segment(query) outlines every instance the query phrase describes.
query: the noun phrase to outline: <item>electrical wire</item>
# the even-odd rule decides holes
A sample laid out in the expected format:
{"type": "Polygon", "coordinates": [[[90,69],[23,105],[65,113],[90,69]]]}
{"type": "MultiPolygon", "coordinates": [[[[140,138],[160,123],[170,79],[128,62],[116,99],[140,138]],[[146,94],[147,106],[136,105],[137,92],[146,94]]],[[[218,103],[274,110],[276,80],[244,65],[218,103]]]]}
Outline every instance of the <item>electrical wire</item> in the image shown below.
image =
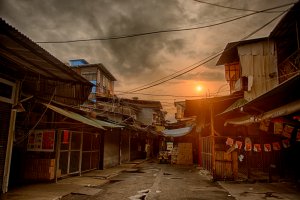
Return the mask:
{"type": "MultiPolygon", "coordinates": [[[[17,145],[15,144],[19,144],[25,140],[35,129],[41,121],[44,116],[46,113],[48,109],[47,105],[45,109],[38,120],[32,128],[24,135],[16,141],[15,142],[14,144],[17,145]]],[[[55,87],[52,95],[48,103],[46,104],[49,105],[51,103],[55,95],[56,91],[56,87],[55,87]]]]}
{"type": "Polygon", "coordinates": [[[97,41],[116,40],[120,39],[131,38],[140,36],[144,36],[148,35],[165,33],[176,32],[188,31],[206,28],[212,27],[225,24],[228,23],[257,14],[266,12],[267,11],[292,5],[295,3],[291,3],[287,4],[283,4],[283,5],[270,8],[258,11],[248,14],[238,17],[220,22],[212,24],[201,26],[188,28],[176,29],[170,29],[154,31],[147,32],[141,33],[136,33],[124,35],[116,36],[109,36],[101,38],[80,39],[71,40],[57,41],[38,41],[35,43],[43,44],[47,44],[52,43],[50,44],[67,43],[84,42],[93,41],[97,41]]]}
{"type": "MultiPolygon", "coordinates": [[[[257,10],[245,9],[241,8],[237,8],[233,7],[225,6],[218,4],[210,3],[205,1],[197,0],[192,0],[194,1],[205,4],[218,7],[229,9],[241,11],[257,12],[258,12],[257,10]]],[[[282,12],[284,11],[265,11],[265,13],[275,13],[282,12]]]]}
{"type": "MultiPolygon", "coordinates": [[[[285,12],[281,13],[265,24],[249,34],[245,37],[240,40],[241,41],[237,43],[230,48],[220,51],[219,52],[204,59],[205,61],[198,64],[194,67],[188,70],[178,74],[177,75],[167,79],[154,84],[148,86],[143,88],[135,89],[129,91],[133,93],[140,91],[151,88],[157,86],[174,79],[187,73],[194,70],[199,67],[216,58],[225,52],[230,50],[240,44],[240,42],[250,37],[273,22],[274,21],[283,15],[287,10],[285,12]]],[[[181,69],[180,71],[182,71],[181,69]]],[[[168,75],[167,77],[169,77],[168,75]]]]}

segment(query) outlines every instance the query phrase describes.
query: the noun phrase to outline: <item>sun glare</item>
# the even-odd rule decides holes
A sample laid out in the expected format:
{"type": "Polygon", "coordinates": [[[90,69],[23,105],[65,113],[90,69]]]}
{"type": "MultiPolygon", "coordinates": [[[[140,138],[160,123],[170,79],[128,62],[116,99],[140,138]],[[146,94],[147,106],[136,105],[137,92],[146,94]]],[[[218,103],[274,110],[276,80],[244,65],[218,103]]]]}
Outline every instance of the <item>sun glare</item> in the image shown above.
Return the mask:
{"type": "Polygon", "coordinates": [[[200,92],[204,89],[203,88],[201,85],[198,85],[196,88],[197,91],[200,92]]]}

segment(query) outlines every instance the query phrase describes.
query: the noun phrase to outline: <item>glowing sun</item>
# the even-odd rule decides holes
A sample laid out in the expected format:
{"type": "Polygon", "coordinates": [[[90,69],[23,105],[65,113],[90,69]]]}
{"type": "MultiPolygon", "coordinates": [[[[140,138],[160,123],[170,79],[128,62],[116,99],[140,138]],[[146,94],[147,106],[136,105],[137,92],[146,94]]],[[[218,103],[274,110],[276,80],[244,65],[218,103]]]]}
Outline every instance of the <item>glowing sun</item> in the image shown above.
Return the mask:
{"type": "Polygon", "coordinates": [[[198,85],[197,87],[196,85],[196,90],[197,92],[201,92],[203,89],[204,88],[200,85],[198,85]]]}

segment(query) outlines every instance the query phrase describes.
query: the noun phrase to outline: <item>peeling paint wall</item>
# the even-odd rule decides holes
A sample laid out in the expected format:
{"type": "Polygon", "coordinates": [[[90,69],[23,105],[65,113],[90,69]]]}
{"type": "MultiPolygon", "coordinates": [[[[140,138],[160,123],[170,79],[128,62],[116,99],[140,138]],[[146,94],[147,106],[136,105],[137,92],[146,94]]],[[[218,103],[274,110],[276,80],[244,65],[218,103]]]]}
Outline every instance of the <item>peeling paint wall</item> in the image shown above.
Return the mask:
{"type": "Polygon", "coordinates": [[[272,89],[278,85],[278,79],[276,51],[274,42],[270,41],[265,41],[243,45],[238,47],[238,52],[242,69],[242,76],[248,77],[248,91],[245,91],[244,95],[245,99],[249,101],[252,100],[266,92],[272,89]]]}

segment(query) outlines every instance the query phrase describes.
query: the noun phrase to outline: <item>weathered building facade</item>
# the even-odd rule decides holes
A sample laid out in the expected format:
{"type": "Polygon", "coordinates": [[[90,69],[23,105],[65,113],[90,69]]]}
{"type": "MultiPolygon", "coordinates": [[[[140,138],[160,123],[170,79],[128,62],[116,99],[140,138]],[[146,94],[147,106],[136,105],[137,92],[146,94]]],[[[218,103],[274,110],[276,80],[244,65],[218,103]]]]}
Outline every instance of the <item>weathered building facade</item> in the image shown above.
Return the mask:
{"type": "MultiPolygon", "coordinates": [[[[32,134],[33,130],[54,128],[50,125],[41,125],[44,120],[52,118],[50,113],[46,114],[47,108],[40,103],[45,101],[47,105],[54,101],[71,105],[78,105],[82,103],[87,99],[92,85],[82,77],[75,73],[65,65],[36,44],[28,38],[1,19],[0,22],[1,29],[0,34],[0,40],[1,48],[0,57],[1,73],[0,77],[1,83],[1,96],[0,100],[1,118],[0,120],[2,125],[0,139],[1,145],[0,152],[1,156],[0,167],[0,184],[3,193],[7,192],[8,186],[23,178],[21,166],[26,162],[26,157],[27,147],[34,148],[33,146],[27,146],[28,137],[32,134]]],[[[47,130],[44,136],[44,132],[39,134],[40,139],[32,142],[37,145],[36,149],[44,150],[48,152],[50,156],[54,157],[53,151],[55,144],[55,133],[47,130]]],[[[55,174],[53,168],[53,175],[55,174]]]]}

